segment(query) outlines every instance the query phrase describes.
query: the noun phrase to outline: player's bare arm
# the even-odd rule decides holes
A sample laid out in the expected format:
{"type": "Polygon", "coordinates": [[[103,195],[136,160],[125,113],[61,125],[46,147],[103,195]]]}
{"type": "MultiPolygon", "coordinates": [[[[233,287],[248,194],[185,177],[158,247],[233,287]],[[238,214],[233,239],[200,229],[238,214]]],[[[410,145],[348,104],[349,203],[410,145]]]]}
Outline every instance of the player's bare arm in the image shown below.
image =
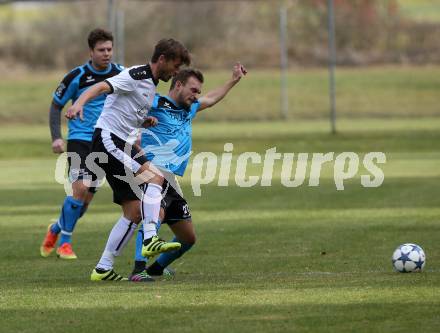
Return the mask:
{"type": "Polygon", "coordinates": [[[241,78],[247,74],[247,71],[244,66],[239,63],[236,63],[233,68],[232,75],[231,79],[227,81],[224,85],[217,88],[209,92],[205,95],[199,98],[200,105],[199,112],[214,105],[224,98],[227,94],[241,79],[241,78]]]}
{"type": "Polygon", "coordinates": [[[112,92],[111,88],[108,83],[104,81],[94,85],[89,89],[82,93],[80,96],[71,107],[69,107],[66,113],[66,117],[69,119],[74,119],[79,115],[80,119],[83,120],[83,107],[87,102],[96,97],[102,94],[107,94],[112,92]]]}
{"type": "Polygon", "coordinates": [[[50,107],[49,116],[49,125],[51,133],[52,141],[52,151],[57,154],[60,154],[64,152],[64,141],[61,134],[61,111],[62,107],[57,104],[53,101],[50,107]]]}

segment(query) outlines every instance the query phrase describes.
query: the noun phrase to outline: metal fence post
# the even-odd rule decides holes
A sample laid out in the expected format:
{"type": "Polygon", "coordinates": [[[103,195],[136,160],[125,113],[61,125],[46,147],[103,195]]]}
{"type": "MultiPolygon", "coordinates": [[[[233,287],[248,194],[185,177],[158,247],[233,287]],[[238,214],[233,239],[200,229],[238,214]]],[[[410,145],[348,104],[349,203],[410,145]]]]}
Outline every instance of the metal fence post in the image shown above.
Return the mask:
{"type": "Polygon", "coordinates": [[[336,133],[336,108],[335,85],[335,75],[334,75],[336,60],[335,35],[334,12],[334,0],[328,0],[328,37],[329,59],[329,88],[330,110],[331,133],[334,134],[336,133]]]}
{"type": "Polygon", "coordinates": [[[125,14],[124,10],[121,5],[117,10],[116,19],[116,58],[117,62],[125,66],[125,33],[124,35],[125,29],[125,14]]]}
{"type": "Polygon", "coordinates": [[[108,0],[107,3],[107,27],[113,34],[115,27],[115,0],[108,0]]]}
{"type": "Polygon", "coordinates": [[[288,96],[288,61],[287,38],[287,9],[285,4],[281,3],[280,6],[280,76],[281,74],[280,91],[281,115],[283,119],[287,119],[289,111],[288,96]]]}

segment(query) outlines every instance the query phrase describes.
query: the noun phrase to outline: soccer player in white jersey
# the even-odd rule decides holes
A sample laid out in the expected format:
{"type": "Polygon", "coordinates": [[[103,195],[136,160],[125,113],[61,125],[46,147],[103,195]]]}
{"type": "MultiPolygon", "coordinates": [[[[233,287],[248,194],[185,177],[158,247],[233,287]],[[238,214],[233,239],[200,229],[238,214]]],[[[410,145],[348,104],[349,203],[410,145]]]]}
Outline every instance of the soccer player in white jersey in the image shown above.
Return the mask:
{"type": "Polygon", "coordinates": [[[144,130],[141,139],[141,145],[145,152],[147,160],[152,161],[156,167],[160,168],[167,177],[163,185],[163,193],[162,208],[160,214],[160,222],[169,226],[175,236],[173,241],[181,243],[181,249],[163,253],[146,269],[146,259],[142,254],[143,231],[142,226],[139,230],[136,242],[135,265],[129,280],[136,282],[149,282],[160,276],[171,277],[173,273],[168,266],[190,249],[196,241],[196,237],[189,206],[175,178],[177,176],[183,176],[190,158],[192,146],[192,121],[200,111],[210,108],[223,99],[234,86],[247,74],[247,70],[238,62],[233,68],[231,78],[222,85],[208,92],[199,98],[204,80],[203,74],[199,70],[188,68],[183,69],[173,78],[168,95],[156,95],[150,112],[158,121],[157,126],[144,130]]]}
{"type": "Polygon", "coordinates": [[[182,64],[190,65],[190,56],[188,50],[179,42],[173,39],[163,39],[156,45],[151,60],[148,64],[127,68],[118,75],[95,85],[81,95],[68,110],[66,116],[70,119],[78,117],[82,118],[83,106],[91,99],[103,94],[108,94],[103,111],[96,124],[91,149],[92,154],[88,168],[90,175],[88,180],[97,181],[99,171],[103,171],[113,191],[113,201],[122,207],[122,215],[112,229],[103,253],[91,276],[91,281],[118,281],[127,280],[113,270],[115,257],[119,255],[132,236],[138,224],[142,221],[144,232],[142,254],[148,258],[161,253],[178,249],[182,246],[177,242],[165,242],[157,237],[156,226],[159,216],[162,185],[164,179],[160,171],[151,166],[143,154],[139,154],[139,148],[134,145],[139,128],[155,125],[156,118],[148,116],[156,91],[156,87],[160,80],[167,82],[178,72],[182,64]],[[133,180],[141,179],[142,190],[133,185],[133,180]]]}

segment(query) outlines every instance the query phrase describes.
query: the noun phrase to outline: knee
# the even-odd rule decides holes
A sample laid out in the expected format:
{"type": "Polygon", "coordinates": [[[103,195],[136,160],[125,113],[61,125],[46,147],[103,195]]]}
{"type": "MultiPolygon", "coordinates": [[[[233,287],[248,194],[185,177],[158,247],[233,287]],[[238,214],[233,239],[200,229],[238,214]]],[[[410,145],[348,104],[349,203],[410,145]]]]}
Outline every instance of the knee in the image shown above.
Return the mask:
{"type": "Polygon", "coordinates": [[[136,224],[138,224],[142,221],[142,217],[140,212],[136,210],[131,210],[133,211],[124,211],[124,217],[131,221],[132,222],[136,224]]]}
{"type": "Polygon", "coordinates": [[[139,224],[141,222],[142,218],[141,214],[139,213],[132,213],[130,217],[129,216],[130,221],[136,224],[139,224]]]}
{"type": "Polygon", "coordinates": [[[88,192],[89,188],[80,181],[76,181],[72,187],[73,193],[73,198],[77,200],[86,201],[89,191],[88,192]]]}
{"type": "Polygon", "coordinates": [[[196,243],[196,237],[195,233],[190,233],[192,234],[186,235],[186,236],[184,240],[184,241],[187,245],[192,246],[196,243]]]}
{"type": "Polygon", "coordinates": [[[158,174],[154,174],[154,175],[149,182],[150,183],[158,185],[158,186],[162,186],[164,181],[164,177],[162,177],[162,176],[158,174]]]}
{"type": "Polygon", "coordinates": [[[136,224],[140,224],[139,223],[142,219],[141,211],[140,206],[140,202],[137,200],[129,200],[131,201],[126,201],[122,202],[122,208],[124,217],[136,224]]]}

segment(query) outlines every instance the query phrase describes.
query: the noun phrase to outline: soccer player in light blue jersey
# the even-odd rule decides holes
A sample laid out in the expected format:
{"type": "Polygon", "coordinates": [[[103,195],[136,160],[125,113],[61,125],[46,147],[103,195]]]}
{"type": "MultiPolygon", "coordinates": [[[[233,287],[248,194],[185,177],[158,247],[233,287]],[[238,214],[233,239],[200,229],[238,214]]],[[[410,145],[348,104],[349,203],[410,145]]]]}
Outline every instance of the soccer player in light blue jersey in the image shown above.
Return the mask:
{"type": "MultiPolygon", "coordinates": [[[[83,215],[92,199],[96,189],[86,187],[81,180],[85,175],[85,160],[90,151],[92,138],[96,122],[102,111],[106,95],[101,95],[85,105],[83,119],[73,119],[68,121],[67,149],[69,168],[69,178],[72,184],[73,196],[66,196],[62,206],[60,216],[57,222],[50,225],[40,249],[42,257],[47,257],[54,251],[59,234],[61,235],[56,253],[60,259],[77,259],[71,245],[71,236],[78,219],[83,215]]],[[[90,60],[83,65],[76,67],[65,76],[54,93],[49,115],[49,120],[52,139],[52,152],[59,154],[65,151],[65,144],[61,134],[61,111],[70,99],[73,103],[83,92],[96,83],[101,82],[121,72],[123,67],[111,62],[113,50],[113,35],[108,31],[101,29],[95,29],[89,33],[88,40],[90,60]]]]}
{"type": "Polygon", "coordinates": [[[158,119],[158,124],[143,131],[141,139],[141,145],[146,154],[146,158],[162,171],[166,179],[163,185],[163,198],[161,206],[160,221],[168,225],[175,235],[172,241],[181,243],[181,249],[163,253],[147,268],[146,265],[147,259],[141,255],[143,235],[143,228],[139,229],[136,242],[135,267],[130,277],[130,281],[139,282],[154,281],[154,277],[173,274],[171,269],[166,269],[170,264],[190,249],[196,241],[196,235],[187,201],[184,198],[175,176],[183,176],[188,163],[192,145],[192,120],[196,117],[197,113],[214,105],[222,99],[241,79],[248,71],[238,62],[233,68],[231,79],[221,86],[211,91],[199,98],[204,80],[202,73],[198,70],[189,68],[181,70],[173,79],[167,96],[156,95],[149,115],[158,119]]]}

